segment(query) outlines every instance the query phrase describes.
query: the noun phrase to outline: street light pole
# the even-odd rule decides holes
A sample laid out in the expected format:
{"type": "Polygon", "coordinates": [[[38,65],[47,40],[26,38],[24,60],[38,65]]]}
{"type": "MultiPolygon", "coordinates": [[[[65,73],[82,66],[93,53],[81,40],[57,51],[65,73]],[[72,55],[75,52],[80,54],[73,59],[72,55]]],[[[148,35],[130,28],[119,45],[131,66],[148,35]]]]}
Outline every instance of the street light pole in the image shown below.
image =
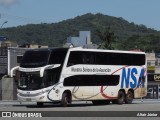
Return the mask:
{"type": "Polygon", "coordinates": [[[7,21],[5,21],[1,26],[1,30],[4,25],[5,24],[9,22],[7,21]]]}

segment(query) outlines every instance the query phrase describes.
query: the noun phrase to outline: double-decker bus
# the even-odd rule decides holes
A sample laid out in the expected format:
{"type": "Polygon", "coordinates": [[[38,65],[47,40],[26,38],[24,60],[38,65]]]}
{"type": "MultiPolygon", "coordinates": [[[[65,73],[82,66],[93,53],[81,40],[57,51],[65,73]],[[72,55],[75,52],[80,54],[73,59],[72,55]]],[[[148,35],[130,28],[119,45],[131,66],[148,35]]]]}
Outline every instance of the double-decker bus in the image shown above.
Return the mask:
{"type": "Polygon", "coordinates": [[[62,106],[66,106],[73,101],[92,101],[93,104],[109,104],[110,102],[120,104],[126,103],[127,104],[131,104],[134,98],[140,98],[146,96],[147,90],[146,60],[146,56],[144,52],[123,51],[109,50],[92,49],[76,48],[49,48],[45,49],[35,49],[26,51],[22,59],[20,66],[14,67],[11,71],[11,76],[15,75],[18,82],[17,86],[18,86],[17,94],[18,100],[23,101],[36,101],[38,106],[42,106],[46,102],[60,102],[62,106]]]}

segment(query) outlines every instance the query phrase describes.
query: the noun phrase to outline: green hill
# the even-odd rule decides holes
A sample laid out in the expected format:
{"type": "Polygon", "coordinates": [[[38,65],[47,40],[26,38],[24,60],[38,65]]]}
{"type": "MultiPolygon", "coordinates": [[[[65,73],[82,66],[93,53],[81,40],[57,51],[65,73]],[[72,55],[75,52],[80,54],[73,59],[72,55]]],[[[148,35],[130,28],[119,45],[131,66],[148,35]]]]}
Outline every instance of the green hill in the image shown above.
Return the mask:
{"type": "Polygon", "coordinates": [[[20,45],[21,44],[27,43],[38,44],[42,44],[52,46],[62,46],[66,41],[67,37],[72,36],[78,36],[78,32],[81,30],[83,31],[87,30],[91,31],[91,36],[92,42],[97,44],[101,43],[101,41],[96,34],[96,30],[102,30],[110,26],[111,30],[113,30],[115,34],[117,37],[116,42],[114,42],[114,48],[117,49],[125,49],[125,50],[133,48],[140,48],[140,49],[149,51],[152,50],[159,51],[158,44],[159,46],[160,42],[157,43],[157,41],[160,41],[160,32],[146,27],[145,25],[138,25],[133,23],[130,23],[124,19],[106,15],[100,14],[101,13],[95,14],[88,13],[81,16],[78,16],[72,19],[68,19],[57,23],[47,24],[48,23],[37,24],[30,24],[16,27],[8,28],[0,30],[0,33],[3,33],[3,35],[7,36],[10,40],[20,45]]]}

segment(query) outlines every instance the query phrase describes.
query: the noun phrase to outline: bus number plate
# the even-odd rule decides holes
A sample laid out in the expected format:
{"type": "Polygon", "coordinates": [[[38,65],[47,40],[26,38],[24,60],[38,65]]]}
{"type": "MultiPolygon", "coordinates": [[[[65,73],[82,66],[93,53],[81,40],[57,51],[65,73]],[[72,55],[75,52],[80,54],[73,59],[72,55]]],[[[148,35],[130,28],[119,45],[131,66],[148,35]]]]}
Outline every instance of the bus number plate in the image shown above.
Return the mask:
{"type": "Polygon", "coordinates": [[[26,98],[26,101],[31,101],[31,98],[26,98]]]}

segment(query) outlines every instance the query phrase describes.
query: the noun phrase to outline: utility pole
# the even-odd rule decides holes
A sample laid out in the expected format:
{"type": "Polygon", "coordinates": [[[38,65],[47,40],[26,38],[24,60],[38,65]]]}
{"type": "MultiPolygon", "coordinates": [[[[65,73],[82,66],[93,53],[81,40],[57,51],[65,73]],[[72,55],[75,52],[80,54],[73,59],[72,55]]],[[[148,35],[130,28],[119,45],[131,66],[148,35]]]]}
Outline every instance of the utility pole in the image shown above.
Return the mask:
{"type": "MultiPolygon", "coordinates": [[[[0,28],[1,30],[2,28],[4,25],[4,24],[8,23],[8,21],[4,21],[6,22],[3,22],[0,28]]],[[[1,13],[0,15],[0,19],[2,17],[1,13]]]]}
{"type": "Polygon", "coordinates": [[[1,30],[4,25],[5,24],[9,22],[7,21],[3,22],[3,24],[1,26],[1,30]]]}

